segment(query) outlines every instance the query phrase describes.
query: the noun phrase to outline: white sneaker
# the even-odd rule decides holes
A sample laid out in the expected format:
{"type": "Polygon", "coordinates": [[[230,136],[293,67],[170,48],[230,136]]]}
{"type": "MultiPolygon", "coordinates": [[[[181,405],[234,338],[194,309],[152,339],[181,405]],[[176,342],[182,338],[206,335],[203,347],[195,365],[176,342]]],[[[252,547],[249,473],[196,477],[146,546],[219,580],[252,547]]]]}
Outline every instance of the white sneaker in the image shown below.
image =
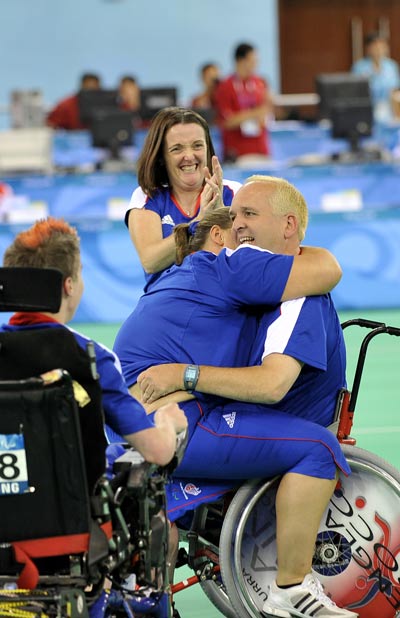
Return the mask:
{"type": "Polygon", "coordinates": [[[292,617],[306,618],[310,617],[317,618],[357,618],[358,614],[339,607],[324,593],[322,585],[320,581],[310,573],[306,575],[301,584],[287,589],[278,588],[275,581],[270,587],[268,597],[263,606],[261,615],[265,617],[294,618],[292,617]]]}

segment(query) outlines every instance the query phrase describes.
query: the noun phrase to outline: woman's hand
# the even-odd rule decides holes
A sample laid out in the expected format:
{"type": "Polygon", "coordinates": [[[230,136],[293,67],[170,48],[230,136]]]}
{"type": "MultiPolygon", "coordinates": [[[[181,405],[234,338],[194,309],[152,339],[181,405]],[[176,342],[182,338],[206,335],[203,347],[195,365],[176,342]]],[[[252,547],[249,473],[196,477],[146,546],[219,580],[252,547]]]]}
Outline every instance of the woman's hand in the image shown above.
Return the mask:
{"type": "Polygon", "coordinates": [[[153,402],[161,397],[170,393],[184,388],[183,379],[185,364],[174,364],[165,364],[153,366],[139,374],[137,382],[141,390],[143,403],[148,404],[153,402]]]}
{"type": "Polygon", "coordinates": [[[209,208],[215,208],[223,206],[223,172],[217,156],[212,156],[212,176],[208,167],[204,167],[204,174],[205,184],[201,195],[199,215],[198,215],[197,219],[201,219],[209,208]]]}
{"type": "Polygon", "coordinates": [[[209,209],[217,208],[218,207],[223,206],[222,195],[217,184],[210,179],[206,179],[206,183],[202,191],[200,201],[200,207],[198,215],[196,219],[201,220],[209,209]]]}
{"type": "Polygon", "coordinates": [[[155,424],[157,428],[158,423],[168,422],[168,423],[172,424],[175,430],[176,434],[179,434],[186,431],[188,424],[187,419],[182,409],[175,403],[169,403],[159,408],[156,412],[154,418],[155,424]]]}
{"type": "Polygon", "coordinates": [[[212,177],[214,181],[215,183],[216,181],[222,196],[223,188],[223,171],[217,156],[215,154],[212,158],[212,177]]]}

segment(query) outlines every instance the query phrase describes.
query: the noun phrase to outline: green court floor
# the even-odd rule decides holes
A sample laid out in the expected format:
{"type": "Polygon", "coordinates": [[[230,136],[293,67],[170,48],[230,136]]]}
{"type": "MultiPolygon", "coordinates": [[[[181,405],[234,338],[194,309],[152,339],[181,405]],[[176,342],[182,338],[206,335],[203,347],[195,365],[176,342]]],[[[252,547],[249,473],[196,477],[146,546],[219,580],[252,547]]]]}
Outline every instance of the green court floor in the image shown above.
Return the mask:
{"type": "MultiPolygon", "coordinates": [[[[363,374],[355,413],[353,435],[357,440],[358,446],[376,453],[398,468],[400,467],[400,338],[384,334],[373,339],[369,347],[363,374]]],[[[176,604],[182,618],[217,618],[221,615],[202,592],[200,587],[196,585],[176,595],[176,604]]],[[[359,346],[362,338],[367,331],[353,327],[345,330],[348,360],[347,379],[351,387],[358,355],[359,346]]],[[[73,327],[112,348],[112,346],[119,324],[82,324],[74,323],[73,327]]],[[[356,317],[361,317],[382,322],[400,328],[400,310],[386,311],[372,311],[340,312],[341,322],[356,317]]],[[[189,570],[179,569],[176,576],[182,579],[192,574],[189,570]]]]}

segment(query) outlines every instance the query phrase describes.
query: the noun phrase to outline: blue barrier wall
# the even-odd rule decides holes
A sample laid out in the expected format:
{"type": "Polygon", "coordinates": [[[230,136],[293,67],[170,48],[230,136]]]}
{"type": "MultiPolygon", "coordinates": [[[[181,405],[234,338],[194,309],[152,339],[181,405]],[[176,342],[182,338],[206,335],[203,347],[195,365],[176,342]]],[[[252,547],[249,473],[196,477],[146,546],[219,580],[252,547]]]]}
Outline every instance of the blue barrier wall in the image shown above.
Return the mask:
{"type": "MultiPolygon", "coordinates": [[[[338,309],[372,308],[400,308],[400,211],[384,210],[366,217],[365,213],[312,215],[306,238],[306,243],[328,247],[338,258],[344,270],[343,279],[332,294],[338,309]]],[[[101,221],[78,222],[77,226],[81,238],[83,269],[85,289],[81,305],[76,316],[76,321],[121,322],[128,315],[135,305],[142,291],[143,277],[141,266],[123,222],[101,221]]],[[[27,226],[1,226],[0,231],[0,255],[12,240],[15,233],[27,226]]]]}
{"type": "Polygon", "coordinates": [[[307,244],[325,246],[337,257],[343,269],[343,278],[332,294],[338,309],[379,308],[400,308],[400,211],[388,209],[377,212],[373,211],[348,214],[335,214],[313,215],[310,222],[306,237],[307,244]]]}

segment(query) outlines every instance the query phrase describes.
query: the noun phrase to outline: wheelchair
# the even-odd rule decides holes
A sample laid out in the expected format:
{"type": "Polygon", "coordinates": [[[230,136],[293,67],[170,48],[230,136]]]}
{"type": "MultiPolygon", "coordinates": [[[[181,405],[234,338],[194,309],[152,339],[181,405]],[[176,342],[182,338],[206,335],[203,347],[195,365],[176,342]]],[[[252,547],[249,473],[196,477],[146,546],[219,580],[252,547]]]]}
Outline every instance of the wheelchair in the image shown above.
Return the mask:
{"type": "MultiPolygon", "coordinates": [[[[120,458],[110,479],[106,473],[106,442],[101,401],[93,344],[89,343],[85,352],[68,329],[34,328],[0,333],[0,614],[22,618],[39,617],[105,618],[109,616],[150,616],[166,618],[170,615],[167,571],[168,523],[165,513],[165,481],[176,461],[164,468],[145,462],[138,452],[130,451],[130,459],[120,458]]],[[[2,268],[0,272],[0,311],[57,311],[61,300],[62,275],[58,270],[49,269],[2,268]]]]}
{"type": "MultiPolygon", "coordinates": [[[[93,350],[82,351],[68,329],[33,329],[28,332],[0,333],[0,614],[24,618],[54,616],[78,618],[171,617],[166,559],[168,540],[164,486],[170,470],[150,465],[133,452],[122,453],[109,480],[105,473],[105,443],[100,393],[93,350]]],[[[400,607],[400,472],[380,458],[355,446],[351,428],[367,347],[371,339],[382,332],[399,337],[400,329],[363,319],[350,322],[371,329],[362,342],[351,393],[343,390],[338,406],[338,435],[353,473],[348,479],[341,477],[322,521],[316,543],[313,568],[335,601],[358,612],[361,618],[394,618],[400,607]]],[[[250,481],[218,501],[197,507],[190,529],[181,530],[181,537],[189,543],[186,555],[181,551],[180,561],[188,563],[195,575],[170,587],[173,594],[198,581],[211,601],[227,618],[257,618],[276,570],[275,519],[274,503],[279,478],[250,481]]],[[[0,311],[58,311],[54,293],[61,290],[61,273],[28,269],[0,269],[0,311]]]]}
{"type": "MultiPolygon", "coordinates": [[[[361,343],[351,392],[345,389],[339,394],[334,428],[352,470],[348,478],[340,475],[335,491],[322,519],[316,541],[313,568],[324,587],[336,603],[359,614],[360,618],[393,618],[400,615],[400,472],[381,458],[356,446],[351,430],[368,345],[373,338],[382,333],[400,337],[400,329],[370,320],[356,319],[343,323],[342,327],[356,326],[369,329],[361,343]]],[[[199,581],[204,592],[219,611],[228,618],[258,618],[277,570],[276,551],[275,498],[280,479],[276,478],[250,480],[214,503],[201,505],[196,510],[189,530],[180,528],[180,538],[187,543],[187,550],[181,550],[180,562],[188,564],[194,572],[194,576],[172,586],[173,594],[199,581]]]]}

